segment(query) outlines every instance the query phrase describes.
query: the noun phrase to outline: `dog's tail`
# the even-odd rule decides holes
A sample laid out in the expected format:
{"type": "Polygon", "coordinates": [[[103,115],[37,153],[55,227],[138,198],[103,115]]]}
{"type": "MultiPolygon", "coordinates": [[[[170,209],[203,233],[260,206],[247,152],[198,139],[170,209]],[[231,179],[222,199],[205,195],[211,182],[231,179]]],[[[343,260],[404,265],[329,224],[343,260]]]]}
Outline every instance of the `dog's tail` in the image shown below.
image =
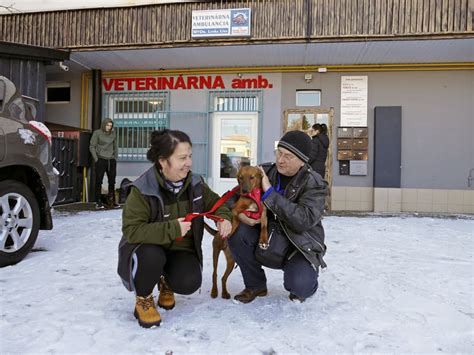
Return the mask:
{"type": "Polygon", "coordinates": [[[205,222],[204,221],[204,226],[205,230],[213,236],[217,236],[215,235],[219,232],[217,230],[213,228],[208,224],[205,222]]]}

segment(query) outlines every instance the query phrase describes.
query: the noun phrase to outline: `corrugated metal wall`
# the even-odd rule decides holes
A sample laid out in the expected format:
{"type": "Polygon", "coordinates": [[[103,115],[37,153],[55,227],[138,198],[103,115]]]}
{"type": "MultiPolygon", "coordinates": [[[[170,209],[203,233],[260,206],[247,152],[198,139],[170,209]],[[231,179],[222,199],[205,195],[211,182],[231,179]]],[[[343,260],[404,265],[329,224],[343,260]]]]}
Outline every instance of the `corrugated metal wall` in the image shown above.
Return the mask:
{"type": "Polygon", "coordinates": [[[0,16],[0,40],[59,48],[94,48],[107,46],[120,47],[150,45],[159,46],[192,45],[206,43],[267,42],[288,41],[306,41],[317,40],[334,41],[377,38],[396,39],[402,37],[443,36],[460,36],[473,33],[473,16],[469,0],[254,0],[243,1],[220,1],[193,3],[179,3],[130,7],[71,10],[36,13],[10,14],[0,16]],[[234,8],[248,7],[252,9],[252,23],[250,39],[191,39],[191,10],[234,8]]]}
{"type": "Polygon", "coordinates": [[[39,100],[39,109],[37,115],[37,120],[43,122],[45,113],[45,65],[43,62],[32,60],[26,60],[11,58],[0,58],[0,75],[6,76],[9,79],[15,84],[20,91],[22,95],[30,96],[39,100]]]}

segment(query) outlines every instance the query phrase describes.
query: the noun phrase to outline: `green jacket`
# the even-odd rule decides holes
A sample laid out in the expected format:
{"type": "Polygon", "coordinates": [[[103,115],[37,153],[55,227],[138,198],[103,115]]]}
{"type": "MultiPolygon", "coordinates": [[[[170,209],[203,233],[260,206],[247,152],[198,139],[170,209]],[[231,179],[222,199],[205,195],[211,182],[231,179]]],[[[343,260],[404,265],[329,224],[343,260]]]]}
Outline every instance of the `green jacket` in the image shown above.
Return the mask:
{"type": "MultiPolygon", "coordinates": [[[[180,193],[176,196],[166,189],[163,179],[154,166],[134,183],[123,208],[122,219],[123,223],[122,228],[123,234],[129,243],[147,243],[160,245],[171,250],[182,250],[197,251],[200,255],[202,236],[194,236],[192,228],[182,240],[176,242],[176,237],[181,237],[180,227],[177,218],[183,217],[188,213],[192,212],[192,205],[189,192],[193,175],[189,174],[180,193]],[[150,202],[144,195],[156,197],[159,202],[158,209],[161,213],[163,221],[150,223],[151,209],[150,202]]],[[[209,188],[203,181],[203,194],[194,198],[203,198],[203,212],[209,211],[220,197],[209,188]]],[[[214,214],[231,221],[232,217],[230,210],[225,206],[221,206],[214,214]]]]}
{"type": "Polygon", "coordinates": [[[95,162],[97,162],[99,158],[106,159],[118,159],[118,152],[116,134],[114,129],[112,125],[112,130],[106,133],[105,125],[110,122],[113,124],[113,120],[107,117],[102,123],[101,129],[96,130],[94,131],[90,141],[90,151],[92,155],[95,162]]]}

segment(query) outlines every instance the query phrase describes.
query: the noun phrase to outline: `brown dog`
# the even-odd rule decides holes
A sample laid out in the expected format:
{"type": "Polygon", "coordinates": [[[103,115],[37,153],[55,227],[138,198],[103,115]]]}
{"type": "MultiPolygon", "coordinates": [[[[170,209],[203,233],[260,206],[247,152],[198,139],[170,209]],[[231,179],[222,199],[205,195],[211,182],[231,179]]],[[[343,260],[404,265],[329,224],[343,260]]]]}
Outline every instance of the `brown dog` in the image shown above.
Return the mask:
{"type": "Polygon", "coordinates": [[[232,229],[229,235],[231,237],[234,233],[240,223],[239,216],[240,213],[244,213],[248,216],[254,213],[258,213],[261,209],[260,222],[261,228],[260,232],[259,243],[260,248],[264,249],[268,248],[267,218],[265,205],[259,200],[262,193],[262,174],[259,168],[255,166],[242,166],[237,173],[237,178],[240,189],[240,196],[232,210],[233,217],[232,222],[232,229]]]}
{"type": "Polygon", "coordinates": [[[222,238],[221,237],[217,230],[213,229],[205,222],[204,226],[207,231],[213,236],[213,240],[212,244],[213,248],[213,265],[212,284],[211,297],[215,299],[218,295],[217,278],[218,259],[220,252],[223,251],[226,258],[226,269],[224,274],[221,280],[222,286],[222,298],[229,299],[230,295],[227,290],[226,286],[227,280],[235,265],[235,262],[232,256],[227,244],[227,240],[222,238]]]}
{"type": "MultiPolygon", "coordinates": [[[[244,196],[250,193],[255,189],[261,189],[261,185],[262,175],[258,167],[245,166],[241,168],[237,174],[240,190],[240,197],[232,210],[233,215],[232,226],[232,230],[229,237],[234,233],[240,222],[238,219],[238,214],[246,210],[254,212],[258,211],[258,206],[252,198],[244,196]]],[[[235,263],[228,246],[226,239],[222,239],[218,231],[212,228],[205,222],[204,227],[213,237],[213,265],[212,284],[211,297],[215,299],[218,295],[217,276],[218,259],[221,251],[223,251],[227,262],[225,273],[221,279],[222,287],[222,298],[229,299],[230,295],[227,290],[226,286],[227,280],[235,265],[235,263]]],[[[266,210],[262,202],[261,206],[262,210],[261,219],[261,232],[259,241],[260,247],[266,248],[268,244],[266,210]]]]}

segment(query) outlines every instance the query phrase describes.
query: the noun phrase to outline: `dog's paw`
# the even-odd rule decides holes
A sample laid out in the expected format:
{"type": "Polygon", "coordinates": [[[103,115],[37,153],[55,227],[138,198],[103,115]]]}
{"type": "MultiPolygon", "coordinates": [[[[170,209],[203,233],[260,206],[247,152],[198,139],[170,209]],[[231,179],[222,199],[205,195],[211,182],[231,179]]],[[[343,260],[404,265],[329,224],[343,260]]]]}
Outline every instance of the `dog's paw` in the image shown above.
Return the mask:
{"type": "Polygon", "coordinates": [[[259,243],[259,245],[260,249],[264,250],[268,249],[269,245],[268,243],[259,243]]]}

